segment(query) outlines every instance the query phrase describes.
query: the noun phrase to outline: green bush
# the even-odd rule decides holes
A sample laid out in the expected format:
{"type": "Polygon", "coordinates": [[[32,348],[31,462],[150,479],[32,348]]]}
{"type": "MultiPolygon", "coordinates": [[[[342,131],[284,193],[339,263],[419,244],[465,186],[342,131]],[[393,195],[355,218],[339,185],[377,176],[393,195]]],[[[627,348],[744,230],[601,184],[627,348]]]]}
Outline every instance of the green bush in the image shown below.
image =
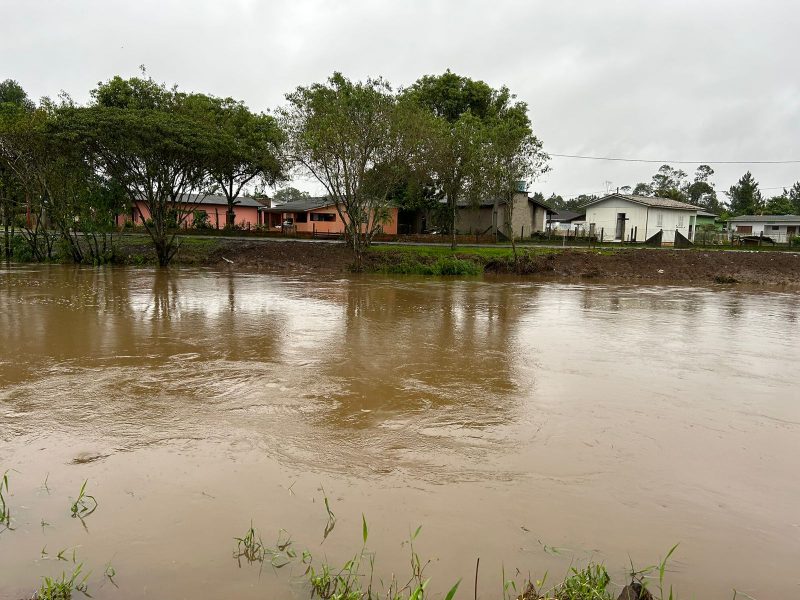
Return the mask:
{"type": "Polygon", "coordinates": [[[791,238],[790,242],[792,247],[800,247],[800,236],[796,236],[792,238],[791,238]]]}
{"type": "Polygon", "coordinates": [[[193,210],[192,227],[195,229],[200,230],[204,230],[211,229],[210,221],[208,214],[205,210],[193,210]]]}
{"type": "Polygon", "coordinates": [[[480,275],[483,271],[482,266],[472,261],[447,256],[437,257],[433,262],[424,262],[411,254],[407,255],[395,255],[393,262],[380,264],[375,270],[382,273],[392,274],[413,275],[452,276],[473,276],[480,275]]]}
{"type": "Polygon", "coordinates": [[[16,235],[12,237],[11,244],[11,251],[13,259],[18,262],[30,262],[34,261],[34,256],[33,251],[28,241],[22,235],[16,235]]]}

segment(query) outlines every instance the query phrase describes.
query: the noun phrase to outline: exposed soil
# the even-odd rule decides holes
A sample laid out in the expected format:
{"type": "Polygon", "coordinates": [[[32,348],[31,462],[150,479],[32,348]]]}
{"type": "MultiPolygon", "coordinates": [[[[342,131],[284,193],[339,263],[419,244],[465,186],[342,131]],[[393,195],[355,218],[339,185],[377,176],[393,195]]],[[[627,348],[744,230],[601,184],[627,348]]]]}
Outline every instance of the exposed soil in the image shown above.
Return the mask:
{"type": "MultiPolygon", "coordinates": [[[[530,276],[651,282],[736,284],[800,286],[800,253],[776,251],[719,251],[652,249],[588,250],[535,248],[530,251],[522,250],[518,268],[510,259],[482,256],[465,247],[457,256],[480,264],[486,273],[530,276]]],[[[353,257],[348,247],[341,243],[278,241],[270,242],[229,239],[217,239],[199,246],[187,244],[178,253],[176,263],[220,267],[232,264],[238,269],[269,272],[346,273],[352,269],[353,257]]],[[[367,256],[365,263],[366,270],[379,270],[391,262],[415,260],[424,265],[437,257],[417,254],[407,249],[394,251],[385,249],[367,256]]],[[[143,253],[148,248],[142,244],[143,253]]]]}
{"type": "Polygon", "coordinates": [[[210,253],[206,265],[223,266],[232,261],[236,267],[254,271],[287,272],[342,273],[350,271],[353,264],[353,253],[345,244],[318,242],[252,242],[232,240],[224,240],[210,253]]]}
{"type": "MultiPolygon", "coordinates": [[[[784,252],[709,251],[656,249],[627,249],[616,251],[569,250],[547,254],[528,255],[521,259],[520,274],[549,274],[562,277],[657,282],[718,283],[728,284],[739,283],[763,285],[800,285],[800,254],[784,252]]],[[[485,266],[486,272],[505,273],[515,273],[513,262],[504,260],[489,261],[485,266]]]]}

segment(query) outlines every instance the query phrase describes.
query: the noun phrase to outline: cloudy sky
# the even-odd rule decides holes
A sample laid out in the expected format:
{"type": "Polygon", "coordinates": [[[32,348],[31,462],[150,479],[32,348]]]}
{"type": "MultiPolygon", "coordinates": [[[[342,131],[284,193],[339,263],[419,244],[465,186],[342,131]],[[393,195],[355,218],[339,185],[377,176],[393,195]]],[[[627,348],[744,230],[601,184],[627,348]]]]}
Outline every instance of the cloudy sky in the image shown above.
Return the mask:
{"type": "MultiPolygon", "coordinates": [[[[191,0],[72,0],[68,1],[0,0],[0,79],[16,78],[34,99],[65,90],[77,100],[86,101],[91,87],[115,74],[134,76],[142,63],[156,80],[179,84],[182,89],[235,97],[262,111],[279,106],[287,90],[322,79],[337,69],[354,79],[381,74],[396,86],[407,85],[420,76],[450,70],[499,86],[505,84],[529,106],[536,133],[551,153],[678,161],[706,161],[716,168],[715,187],[725,190],[749,168],[764,188],[780,188],[800,179],[800,164],[724,165],[712,161],[800,161],[800,3],[795,0],[611,1],[335,0],[191,0]]],[[[550,171],[532,189],[570,196],[648,180],[659,164],[581,160],[553,157],[550,171]]],[[[311,192],[320,191],[310,181],[299,184],[311,192]]],[[[679,165],[691,174],[696,164],[679,165]]]]}

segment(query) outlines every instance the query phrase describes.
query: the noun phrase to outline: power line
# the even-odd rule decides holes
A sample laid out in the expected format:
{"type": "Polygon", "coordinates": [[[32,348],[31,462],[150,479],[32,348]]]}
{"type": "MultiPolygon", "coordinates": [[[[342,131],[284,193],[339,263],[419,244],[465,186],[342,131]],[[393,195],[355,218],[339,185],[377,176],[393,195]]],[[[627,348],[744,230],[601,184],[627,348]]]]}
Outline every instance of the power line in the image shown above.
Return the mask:
{"type": "MultiPolygon", "coordinates": [[[[567,194],[558,194],[565,200],[569,200],[577,198],[579,196],[601,196],[609,193],[608,190],[604,190],[567,194]]],[[[760,186],[757,188],[761,191],[768,190],[780,190],[791,189],[794,184],[789,184],[791,185],[764,187],[760,186]]],[[[731,190],[727,189],[714,189],[714,192],[726,194],[731,190]]],[[[617,186],[613,186],[614,190],[610,193],[615,193],[617,186]]],[[[618,186],[621,188],[626,186],[618,186]]],[[[628,186],[629,187],[633,188],[633,186],[628,186]]]]}
{"type": "Polygon", "coordinates": [[[727,160],[719,161],[702,161],[670,160],[660,160],[633,158],[610,157],[564,154],[548,152],[549,156],[553,157],[603,161],[627,162],[640,163],[667,164],[724,164],[740,165],[757,164],[800,164],[800,159],[794,160],[766,160],[744,161],[731,161],[727,160]]]}

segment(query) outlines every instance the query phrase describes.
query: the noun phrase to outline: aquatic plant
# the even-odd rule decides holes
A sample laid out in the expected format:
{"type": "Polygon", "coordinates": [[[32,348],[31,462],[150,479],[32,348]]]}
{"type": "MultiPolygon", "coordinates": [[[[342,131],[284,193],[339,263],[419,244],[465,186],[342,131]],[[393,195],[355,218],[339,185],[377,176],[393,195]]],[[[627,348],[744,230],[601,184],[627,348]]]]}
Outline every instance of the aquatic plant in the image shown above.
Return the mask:
{"type": "MultiPolygon", "coordinates": [[[[312,590],[312,596],[325,600],[377,600],[381,598],[388,600],[424,600],[429,581],[424,575],[425,569],[431,561],[423,561],[414,548],[414,542],[421,530],[421,525],[409,538],[411,575],[404,583],[393,575],[387,585],[381,584],[381,589],[377,588],[374,581],[375,565],[375,554],[367,551],[369,528],[365,517],[362,513],[361,531],[363,544],[361,549],[357,552],[340,567],[336,567],[325,561],[317,562],[307,549],[299,556],[290,547],[291,541],[281,541],[281,537],[275,547],[267,549],[267,554],[273,557],[272,564],[281,567],[294,562],[298,562],[305,567],[304,574],[312,590]]],[[[460,584],[460,580],[445,594],[445,600],[452,600],[460,584]]],[[[330,518],[334,518],[328,502],[326,508],[330,518]]]]}
{"type": "Polygon", "coordinates": [[[10,522],[11,524],[11,512],[10,508],[7,504],[4,492],[9,495],[8,474],[7,470],[3,475],[2,479],[0,479],[0,524],[6,529],[11,529],[10,522]]]}
{"type": "Polygon", "coordinates": [[[88,480],[85,480],[80,489],[78,496],[71,506],[71,515],[73,518],[77,517],[82,520],[92,514],[98,508],[98,503],[94,496],[86,494],[86,487],[88,480]]]}
{"type": "Polygon", "coordinates": [[[34,596],[35,600],[72,600],[74,590],[89,597],[87,581],[90,573],[87,573],[80,579],[83,567],[83,563],[77,564],[68,576],[66,572],[62,572],[60,578],[53,578],[45,576],[40,587],[36,592],[34,596]]]}
{"type": "Polygon", "coordinates": [[[250,527],[242,537],[235,537],[234,539],[237,543],[237,547],[234,553],[234,558],[237,558],[241,567],[241,559],[243,558],[249,563],[258,562],[263,563],[266,557],[266,550],[260,538],[256,532],[251,521],[250,527]]]}
{"type": "Polygon", "coordinates": [[[113,567],[109,561],[106,565],[104,572],[104,577],[108,579],[111,584],[118,588],[118,586],[114,579],[117,573],[114,567],[113,567]]]}
{"type": "Polygon", "coordinates": [[[336,524],[336,518],[330,506],[329,499],[325,493],[324,488],[320,488],[323,494],[325,508],[327,513],[328,520],[325,527],[323,534],[323,543],[333,530],[336,524]]]}

